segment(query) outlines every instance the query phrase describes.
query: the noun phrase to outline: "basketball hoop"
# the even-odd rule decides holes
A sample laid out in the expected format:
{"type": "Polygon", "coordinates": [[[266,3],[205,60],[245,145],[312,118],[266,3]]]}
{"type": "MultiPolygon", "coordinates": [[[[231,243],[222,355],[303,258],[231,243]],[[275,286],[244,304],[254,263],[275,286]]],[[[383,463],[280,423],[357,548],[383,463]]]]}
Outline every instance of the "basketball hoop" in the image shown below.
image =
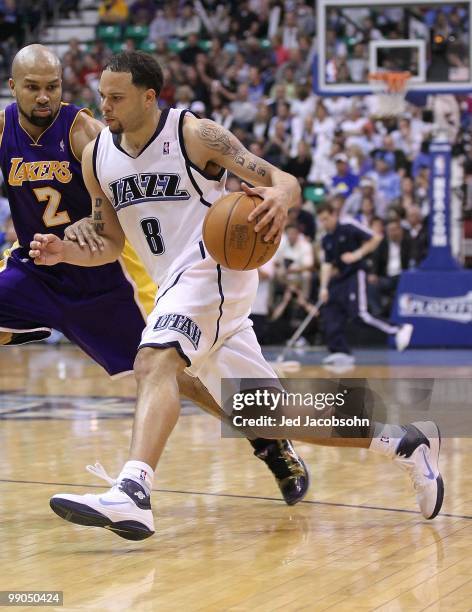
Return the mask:
{"type": "Polygon", "coordinates": [[[406,71],[404,72],[377,72],[369,74],[369,82],[372,86],[375,95],[377,99],[377,115],[384,117],[394,116],[403,112],[405,108],[405,98],[408,82],[411,77],[411,73],[406,71]]]}

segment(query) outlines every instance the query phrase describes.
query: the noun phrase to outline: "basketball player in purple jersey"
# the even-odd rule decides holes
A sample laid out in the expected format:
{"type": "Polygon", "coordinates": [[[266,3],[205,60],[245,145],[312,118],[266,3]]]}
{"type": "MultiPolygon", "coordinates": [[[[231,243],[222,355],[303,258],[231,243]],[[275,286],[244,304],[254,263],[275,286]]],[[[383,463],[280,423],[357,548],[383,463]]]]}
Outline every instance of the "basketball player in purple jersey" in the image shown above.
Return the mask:
{"type": "MultiPolygon", "coordinates": [[[[35,265],[28,255],[29,245],[35,233],[52,233],[63,239],[65,228],[91,214],[90,197],[83,182],[81,164],[82,153],[86,145],[94,139],[104,126],[90,115],[89,111],[61,102],[61,67],[59,59],[42,45],[31,45],[21,50],[14,58],[9,86],[16,101],[0,113],[0,162],[6,185],[13,221],[19,242],[0,265],[0,345],[13,345],[47,338],[54,327],[80,347],[112,376],[131,371],[145,324],[146,307],[136,300],[139,288],[130,279],[133,274],[138,283],[148,282],[150,286],[148,310],[152,308],[156,288],[137,263],[137,257],[126,247],[119,261],[107,265],[88,268],[65,264],[49,268],[35,265]],[[134,256],[134,270],[125,269],[134,256]]],[[[255,454],[265,462],[274,475],[286,502],[290,505],[302,500],[308,487],[308,476],[305,466],[295,453],[289,441],[251,440],[255,454]]],[[[197,379],[184,375],[179,378],[179,387],[182,393],[216,416],[221,416],[218,406],[197,379]]],[[[97,249],[99,244],[90,239],[90,248],[97,249]]]]}

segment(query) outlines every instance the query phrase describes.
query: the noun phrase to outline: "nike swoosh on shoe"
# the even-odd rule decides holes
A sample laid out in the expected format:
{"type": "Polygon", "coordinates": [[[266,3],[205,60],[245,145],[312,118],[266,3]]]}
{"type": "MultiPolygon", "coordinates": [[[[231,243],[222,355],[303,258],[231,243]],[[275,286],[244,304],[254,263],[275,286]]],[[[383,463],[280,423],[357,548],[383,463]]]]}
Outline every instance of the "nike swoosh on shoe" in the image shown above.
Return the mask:
{"type": "Polygon", "coordinates": [[[425,450],[424,449],[420,449],[422,450],[424,460],[429,471],[426,475],[425,473],[424,476],[430,480],[435,480],[435,476],[426,458],[425,450]]]}
{"type": "Polygon", "coordinates": [[[101,504],[106,506],[123,505],[129,505],[131,502],[126,501],[122,502],[111,502],[104,500],[101,498],[99,498],[99,500],[101,504]]]}

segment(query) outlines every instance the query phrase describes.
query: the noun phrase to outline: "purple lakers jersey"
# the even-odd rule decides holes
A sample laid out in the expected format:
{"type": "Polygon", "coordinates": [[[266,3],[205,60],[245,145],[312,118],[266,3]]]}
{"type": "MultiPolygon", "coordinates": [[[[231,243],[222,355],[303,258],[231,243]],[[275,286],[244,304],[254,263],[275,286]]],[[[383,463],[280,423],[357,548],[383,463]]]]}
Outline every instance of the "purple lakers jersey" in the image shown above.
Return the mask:
{"type": "Polygon", "coordinates": [[[66,226],[90,214],[90,198],[83,181],[80,161],[76,159],[71,149],[70,138],[71,129],[81,108],[71,105],[61,104],[59,112],[51,126],[44,131],[38,139],[32,138],[19,124],[18,106],[14,103],[5,108],[5,121],[2,141],[0,147],[0,164],[3,174],[11,210],[12,219],[21,247],[28,247],[35,233],[53,233],[62,238],[66,226]]]}
{"type": "Polygon", "coordinates": [[[39,138],[34,139],[20,126],[17,104],[13,103],[5,109],[5,119],[3,135],[0,146],[0,164],[3,174],[14,225],[20,246],[12,251],[11,256],[19,266],[26,267],[53,290],[65,295],[98,295],[102,292],[121,285],[124,279],[122,267],[118,262],[96,267],[81,267],[68,264],[59,264],[55,266],[36,266],[28,255],[30,242],[35,233],[53,233],[63,238],[65,227],[91,214],[91,201],[82,177],[81,164],[71,149],[70,134],[78,114],[84,111],[73,105],[61,104],[59,112],[51,126],[45,130],[39,138]]]}

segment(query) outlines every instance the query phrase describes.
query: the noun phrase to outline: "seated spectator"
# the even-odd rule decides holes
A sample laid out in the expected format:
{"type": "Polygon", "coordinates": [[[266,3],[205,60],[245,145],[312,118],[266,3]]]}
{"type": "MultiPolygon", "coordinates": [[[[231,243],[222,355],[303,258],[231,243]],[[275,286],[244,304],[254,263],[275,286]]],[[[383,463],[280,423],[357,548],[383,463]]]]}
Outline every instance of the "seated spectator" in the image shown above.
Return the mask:
{"type": "Polygon", "coordinates": [[[404,116],[398,120],[398,129],[392,132],[391,136],[394,143],[394,148],[403,152],[407,158],[411,161],[419,154],[421,147],[423,133],[419,130],[415,132],[412,130],[410,118],[404,116]]]}
{"type": "Polygon", "coordinates": [[[198,100],[202,101],[206,105],[208,105],[210,100],[210,95],[209,88],[206,83],[202,80],[201,76],[198,72],[196,66],[190,65],[186,67],[185,73],[186,75],[185,83],[189,85],[192,89],[194,94],[194,100],[198,100]]]}
{"type": "Polygon", "coordinates": [[[191,65],[195,64],[196,59],[198,55],[204,53],[204,52],[199,45],[199,37],[197,33],[193,32],[187,36],[187,45],[180,51],[179,56],[183,63],[187,65],[191,65]]]}
{"type": "Polygon", "coordinates": [[[288,211],[288,225],[295,225],[304,236],[308,239],[311,244],[314,241],[316,233],[316,222],[314,214],[302,207],[301,201],[300,201],[288,211]]]}
{"type": "Polygon", "coordinates": [[[69,53],[73,60],[79,63],[83,61],[84,55],[84,51],[82,50],[80,41],[76,38],[71,38],[69,41],[69,46],[66,53],[69,53]]]}
{"type": "Polygon", "coordinates": [[[316,106],[316,97],[309,89],[307,85],[303,84],[299,84],[297,90],[297,95],[291,102],[291,111],[292,115],[299,118],[302,126],[306,118],[314,114],[316,106]]]}
{"type": "Polygon", "coordinates": [[[128,20],[129,12],[128,6],[125,0],[102,0],[98,8],[99,23],[105,25],[125,24],[128,20]]]}
{"type": "Polygon", "coordinates": [[[310,148],[306,142],[300,141],[298,144],[297,153],[296,157],[291,157],[287,162],[284,168],[284,170],[297,178],[302,187],[305,183],[312,164],[312,158],[310,148]]]}
{"type": "Polygon", "coordinates": [[[253,35],[248,37],[244,44],[243,49],[246,62],[251,67],[255,67],[263,72],[270,64],[270,57],[266,49],[261,46],[259,38],[253,35]]]}
{"type": "Polygon", "coordinates": [[[371,157],[363,153],[362,149],[358,146],[351,143],[350,145],[345,147],[345,152],[348,157],[351,170],[357,175],[362,176],[371,171],[373,166],[372,162],[371,157]]]}
{"type": "Polygon", "coordinates": [[[421,166],[414,180],[415,196],[415,202],[420,208],[423,216],[427,216],[429,213],[429,198],[430,176],[430,167],[429,166],[421,166]]]}
{"type": "Polygon", "coordinates": [[[250,67],[246,60],[245,55],[241,52],[237,52],[234,56],[233,64],[236,69],[236,78],[238,83],[242,83],[247,84],[249,77],[249,73],[250,67]]]}
{"type": "Polygon", "coordinates": [[[286,102],[287,100],[286,94],[285,85],[281,83],[277,83],[273,85],[270,91],[270,96],[268,100],[267,99],[267,104],[269,107],[272,115],[275,115],[277,111],[277,107],[279,102],[286,102]]]}
{"type": "Polygon", "coordinates": [[[176,36],[177,26],[177,14],[175,5],[166,3],[163,9],[158,9],[153,20],[150,24],[149,36],[148,40],[152,42],[156,42],[161,39],[165,41],[176,36]]]}
{"type": "Polygon", "coordinates": [[[410,267],[413,263],[416,267],[426,257],[428,250],[428,232],[424,222],[422,213],[418,206],[411,206],[406,212],[406,220],[408,225],[408,229],[411,241],[410,267]]]}
{"type": "MultiPolygon", "coordinates": [[[[384,151],[392,153],[394,155],[395,163],[395,169],[400,176],[404,176],[410,172],[411,168],[411,164],[410,160],[405,151],[398,147],[393,136],[389,134],[383,137],[383,145],[380,151],[384,151]]],[[[374,157],[377,152],[375,149],[373,152],[374,157]]]]}
{"type": "Polygon", "coordinates": [[[381,148],[381,136],[377,132],[373,123],[368,121],[363,126],[360,134],[352,134],[346,138],[346,147],[356,146],[356,147],[360,148],[364,155],[370,155],[375,150],[381,148]]]}
{"type": "Polygon", "coordinates": [[[344,209],[344,213],[348,215],[355,216],[361,211],[361,204],[364,198],[368,198],[373,201],[376,215],[377,215],[383,218],[385,216],[387,207],[384,196],[377,191],[374,179],[364,176],[360,181],[359,185],[347,199],[344,209]]]}
{"type": "Polygon", "coordinates": [[[228,52],[224,50],[220,39],[214,35],[211,41],[211,47],[209,51],[206,56],[208,60],[209,65],[214,67],[218,67],[217,72],[218,78],[227,71],[231,60],[231,56],[228,52]]]}
{"type": "Polygon", "coordinates": [[[360,212],[354,218],[365,227],[370,228],[373,220],[376,216],[375,206],[373,200],[367,196],[362,199],[360,212]]]}
{"type": "Polygon", "coordinates": [[[363,129],[368,122],[368,118],[363,114],[363,110],[361,104],[358,102],[354,102],[351,104],[351,108],[347,118],[342,122],[340,126],[346,137],[353,136],[358,136],[363,133],[363,129]]]}
{"type": "Polygon", "coordinates": [[[93,90],[97,90],[98,84],[99,79],[101,74],[102,68],[93,56],[87,53],[84,58],[83,65],[79,75],[79,80],[81,85],[91,86],[93,90]]]}
{"type": "Polygon", "coordinates": [[[112,54],[109,48],[105,45],[104,41],[98,40],[92,43],[90,47],[90,54],[96,61],[99,65],[104,66],[109,60],[112,54]]]}
{"type": "Polygon", "coordinates": [[[366,74],[368,63],[367,53],[365,45],[361,43],[357,43],[354,47],[353,56],[348,59],[347,62],[351,79],[353,82],[360,83],[366,81],[366,74]]]}
{"type": "Polygon", "coordinates": [[[276,80],[285,87],[286,97],[290,102],[295,99],[297,91],[298,83],[296,79],[295,74],[294,66],[290,64],[286,64],[282,69],[282,73],[279,79],[276,75],[276,80]]]}
{"type": "Polygon", "coordinates": [[[168,67],[164,66],[163,69],[163,85],[161,91],[159,95],[159,104],[160,108],[174,107],[176,88],[172,76],[172,72],[168,67]]]}
{"type": "Polygon", "coordinates": [[[264,95],[265,87],[264,81],[262,77],[258,68],[254,66],[252,66],[249,71],[248,94],[248,98],[253,104],[257,105],[262,99],[264,95]]]}
{"type": "Polygon", "coordinates": [[[294,12],[286,12],[284,20],[284,24],[282,28],[282,43],[285,48],[289,50],[293,48],[298,46],[298,40],[299,30],[297,22],[296,15],[294,12]]]}
{"type": "Polygon", "coordinates": [[[273,58],[277,66],[278,67],[282,65],[288,61],[290,57],[289,50],[283,46],[282,42],[282,38],[280,34],[275,34],[271,40],[271,46],[273,54],[273,58]]]}
{"type": "Polygon", "coordinates": [[[290,105],[287,101],[282,101],[277,104],[276,115],[270,120],[269,127],[269,137],[273,136],[275,132],[275,127],[280,121],[284,126],[284,130],[287,135],[292,135],[292,119],[290,113],[290,105]]]}
{"type": "Polygon", "coordinates": [[[226,129],[231,130],[234,118],[228,105],[224,104],[221,98],[218,94],[212,94],[211,99],[211,105],[213,109],[211,114],[211,118],[216,122],[221,125],[226,129]]]}
{"type": "Polygon", "coordinates": [[[403,176],[401,180],[401,188],[400,205],[406,210],[415,205],[416,201],[414,187],[414,183],[411,177],[407,176],[403,176]]]}
{"type": "Polygon", "coordinates": [[[329,116],[326,106],[322,102],[318,102],[315,113],[315,118],[313,124],[313,134],[316,138],[315,147],[318,152],[325,151],[331,146],[331,144],[336,125],[334,119],[329,116]]]}
{"type": "Polygon", "coordinates": [[[402,226],[398,220],[389,220],[386,226],[386,234],[384,238],[373,255],[373,267],[372,272],[368,277],[369,283],[375,287],[377,292],[377,297],[380,303],[381,312],[388,313],[396,290],[401,273],[409,267],[411,256],[411,241],[407,231],[402,226]]]}
{"type": "Polygon", "coordinates": [[[394,169],[395,161],[394,155],[390,152],[382,151],[378,151],[374,158],[374,169],[370,174],[370,176],[375,182],[377,190],[384,198],[387,204],[388,205],[401,196],[400,184],[401,186],[400,178],[394,169]]]}
{"type": "Polygon", "coordinates": [[[192,3],[188,2],[184,4],[181,12],[181,16],[177,18],[176,35],[180,38],[185,38],[192,33],[199,34],[201,26],[201,22],[200,17],[196,14],[192,3]]]}
{"type": "Polygon", "coordinates": [[[257,109],[249,100],[249,96],[248,85],[243,83],[238,86],[236,98],[230,105],[231,111],[234,119],[234,123],[245,129],[249,129],[255,118],[257,113],[257,109]]]}
{"type": "Polygon", "coordinates": [[[290,136],[285,132],[286,127],[283,121],[277,121],[272,135],[270,138],[268,143],[264,149],[263,158],[277,167],[283,167],[286,163],[289,157],[290,149],[290,136]]]}
{"type": "Polygon", "coordinates": [[[269,133],[269,127],[271,116],[270,109],[265,102],[260,102],[257,106],[257,112],[254,118],[254,121],[252,125],[252,135],[258,140],[267,141],[269,133]]]}
{"type": "Polygon", "coordinates": [[[359,183],[359,176],[355,174],[350,170],[347,156],[341,152],[340,154],[336,155],[334,159],[336,166],[336,173],[332,179],[332,187],[334,192],[342,195],[346,198],[350,196],[359,183]]]}
{"type": "Polygon", "coordinates": [[[191,103],[194,98],[194,93],[192,89],[187,85],[181,85],[176,89],[175,96],[175,108],[180,109],[185,109],[190,107],[191,103]]]}
{"type": "Polygon", "coordinates": [[[301,290],[304,297],[308,297],[310,290],[311,273],[314,265],[314,256],[312,244],[307,239],[300,231],[296,225],[287,225],[281,241],[280,246],[275,256],[276,273],[278,281],[284,285],[296,288],[301,290]]]}

